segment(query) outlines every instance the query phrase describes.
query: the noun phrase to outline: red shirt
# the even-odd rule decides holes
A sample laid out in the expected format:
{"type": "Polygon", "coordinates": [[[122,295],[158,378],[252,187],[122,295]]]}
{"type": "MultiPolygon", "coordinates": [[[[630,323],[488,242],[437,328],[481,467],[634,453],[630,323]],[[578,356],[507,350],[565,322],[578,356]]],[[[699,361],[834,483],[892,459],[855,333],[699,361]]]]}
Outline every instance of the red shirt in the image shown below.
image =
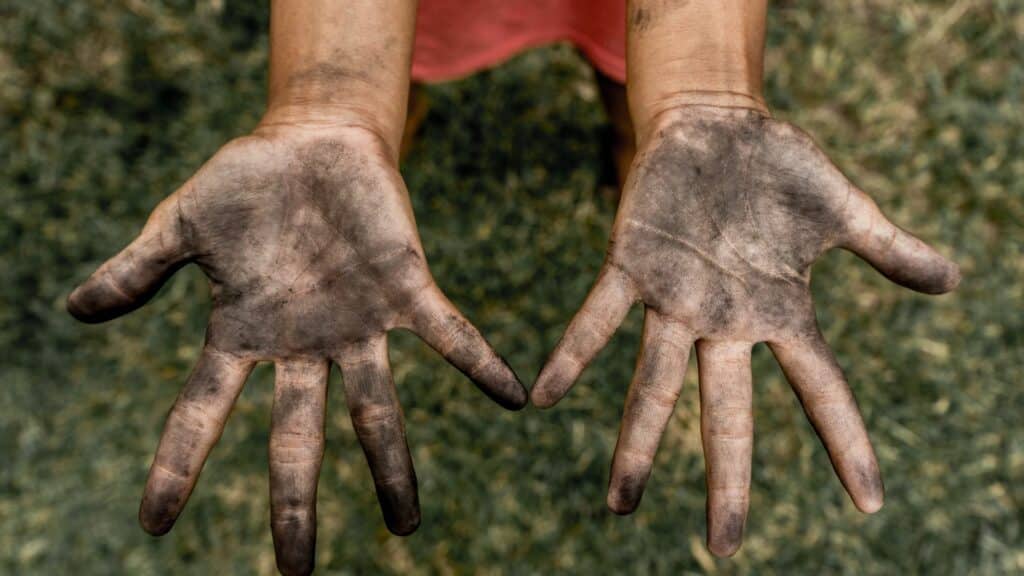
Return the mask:
{"type": "Polygon", "coordinates": [[[615,80],[625,83],[625,0],[420,0],[413,58],[412,79],[421,82],[438,82],[462,77],[497,64],[528,48],[560,41],[569,41],[576,45],[598,70],[615,80]]]}

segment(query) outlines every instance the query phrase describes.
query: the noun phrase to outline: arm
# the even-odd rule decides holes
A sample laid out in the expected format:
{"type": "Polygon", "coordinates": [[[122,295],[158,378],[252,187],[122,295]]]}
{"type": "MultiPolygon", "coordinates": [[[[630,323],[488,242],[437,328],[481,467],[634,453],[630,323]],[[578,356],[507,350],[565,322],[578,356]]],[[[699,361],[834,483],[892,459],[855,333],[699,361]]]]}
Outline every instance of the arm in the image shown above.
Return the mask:
{"type": "Polygon", "coordinates": [[[760,91],[765,18],[765,1],[701,0],[678,2],[631,0],[628,36],[629,98],[639,146],[613,227],[611,247],[600,277],[542,371],[531,394],[535,404],[549,407],[565,395],[588,362],[601,350],[635,301],[644,303],[644,331],[639,360],[627,397],[610,476],[608,506],[617,513],[631,513],[639,504],[663,433],[680,393],[691,347],[696,349],[700,380],[701,426],[706,465],[708,545],[713,553],[727,557],[739,549],[748,508],[753,434],[750,352],[757,341],[769,344],[827,450],[837,474],[859,510],[872,513],[882,507],[883,487],[877,462],[853,396],[817,325],[809,286],[812,263],[827,250],[840,246],[858,254],[891,280],[932,295],[953,290],[960,278],[957,266],[885,218],[871,199],[847,180],[803,131],[771,119],[760,91]]]}
{"type": "Polygon", "coordinates": [[[628,5],[627,42],[628,92],[631,114],[638,135],[644,134],[659,113],[683,106],[696,104],[753,109],[768,115],[768,109],[762,94],[763,60],[767,0],[694,0],[687,2],[666,2],[658,0],[631,0],[628,5]]]}
{"type": "Polygon", "coordinates": [[[69,313],[86,322],[103,322],[141,307],[179,267],[195,262],[210,280],[213,303],[202,354],[169,415],[148,478],[140,510],[142,528],[157,536],[170,530],[180,514],[254,364],[274,361],[276,377],[269,450],[272,530],[279,569],[286,574],[310,573],[314,565],[316,488],[324,446],[324,416],[328,375],[332,362],[342,369],[347,406],[372,473],[386,524],[394,534],[411,534],[420,522],[417,485],[388,361],[387,332],[397,328],[411,329],[501,405],[515,410],[526,403],[526,392],[507,365],[437,287],[427,267],[405,186],[397,169],[397,152],[404,118],[415,2],[404,0],[324,0],[300,2],[273,1],[270,94],[267,113],[253,134],[229,142],[178,190],[156,207],[138,238],[102,266],[68,297],[69,313]]]}
{"type": "Polygon", "coordinates": [[[384,141],[392,154],[398,150],[405,119],[417,1],[413,0],[350,0],[343,2],[324,0],[297,2],[274,0],[271,5],[269,93],[267,110],[260,127],[296,126],[357,127],[372,131],[384,141]]]}

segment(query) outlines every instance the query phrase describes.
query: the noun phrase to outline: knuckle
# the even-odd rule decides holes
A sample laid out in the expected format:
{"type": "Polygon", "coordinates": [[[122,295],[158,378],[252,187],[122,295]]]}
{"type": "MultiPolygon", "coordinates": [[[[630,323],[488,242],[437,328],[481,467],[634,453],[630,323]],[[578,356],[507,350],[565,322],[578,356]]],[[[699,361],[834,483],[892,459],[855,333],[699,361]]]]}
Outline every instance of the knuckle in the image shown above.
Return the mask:
{"type": "Polygon", "coordinates": [[[354,409],[352,413],[352,420],[354,425],[357,429],[368,430],[390,428],[396,426],[400,420],[398,411],[394,406],[369,404],[354,409]]]}
{"type": "Polygon", "coordinates": [[[210,430],[210,428],[216,426],[218,419],[206,410],[200,403],[192,402],[186,402],[178,405],[173,409],[170,417],[174,423],[178,424],[186,430],[195,433],[204,433],[210,430]]]}

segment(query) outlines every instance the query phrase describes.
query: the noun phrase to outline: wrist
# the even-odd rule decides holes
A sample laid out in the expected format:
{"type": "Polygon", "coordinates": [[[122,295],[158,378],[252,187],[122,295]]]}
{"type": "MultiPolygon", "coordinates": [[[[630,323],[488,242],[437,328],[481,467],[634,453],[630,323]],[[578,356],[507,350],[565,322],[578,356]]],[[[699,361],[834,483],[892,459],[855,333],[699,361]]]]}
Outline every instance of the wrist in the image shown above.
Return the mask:
{"type": "Polygon", "coordinates": [[[267,111],[260,125],[261,129],[279,126],[320,129],[356,127],[376,133],[393,150],[398,150],[405,120],[416,3],[405,0],[308,0],[301,2],[273,0],[271,4],[270,62],[267,111]]]}
{"type": "Polygon", "coordinates": [[[377,140],[386,148],[386,154],[397,163],[398,153],[401,137],[401,125],[396,122],[386,122],[385,115],[376,110],[354,104],[312,104],[297,102],[283,102],[277,101],[268,106],[254,132],[260,134],[267,134],[295,130],[303,132],[336,133],[361,133],[377,140]]]}
{"type": "Polygon", "coordinates": [[[651,120],[665,111],[681,106],[696,105],[751,109],[766,116],[770,114],[763,96],[763,57],[766,4],[765,0],[697,0],[671,7],[649,0],[631,0],[628,36],[628,85],[631,114],[639,134],[651,120]]]}
{"type": "Polygon", "coordinates": [[[725,109],[745,109],[770,118],[771,113],[758,87],[740,84],[710,84],[690,85],[681,83],[681,87],[669,89],[663,86],[656,92],[643,99],[631,102],[631,111],[638,141],[646,139],[647,134],[657,130],[662,121],[673,116],[673,112],[689,107],[709,107],[725,109]]]}
{"type": "Polygon", "coordinates": [[[678,134],[677,127],[681,125],[691,125],[696,121],[711,123],[755,120],[758,116],[766,123],[771,123],[771,117],[767,114],[749,106],[725,106],[714,104],[707,104],[694,102],[663,109],[648,121],[645,132],[637,134],[639,149],[645,149],[651,146],[654,141],[663,139],[672,134],[678,134]]]}
{"type": "Polygon", "coordinates": [[[269,107],[252,133],[255,136],[267,138],[306,139],[323,139],[342,140],[373,148],[381,156],[397,167],[400,135],[396,138],[373,116],[349,107],[334,107],[326,108],[322,106],[279,105],[269,107]]]}
{"type": "Polygon", "coordinates": [[[770,117],[771,113],[761,93],[757,90],[731,87],[684,88],[673,92],[665,92],[648,102],[642,104],[641,119],[644,124],[652,124],[655,119],[670,111],[688,106],[708,106],[722,108],[738,108],[752,110],[766,117],[770,117]]]}

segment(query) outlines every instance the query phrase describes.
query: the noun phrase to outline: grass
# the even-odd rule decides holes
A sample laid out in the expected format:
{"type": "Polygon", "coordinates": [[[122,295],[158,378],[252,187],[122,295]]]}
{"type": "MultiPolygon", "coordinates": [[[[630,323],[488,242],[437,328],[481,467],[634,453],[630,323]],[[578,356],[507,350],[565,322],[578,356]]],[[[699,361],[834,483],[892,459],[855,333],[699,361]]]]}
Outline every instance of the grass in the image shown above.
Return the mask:
{"type": "MultiPolygon", "coordinates": [[[[504,413],[413,337],[402,332],[391,337],[391,355],[421,486],[424,522],[417,534],[404,540],[387,534],[334,377],[329,401],[328,450],[320,484],[318,565],[322,573],[589,573],[1002,574],[1024,571],[1024,281],[1024,42],[1024,7],[1012,0],[933,1],[855,0],[827,10],[810,0],[772,2],[767,58],[767,96],[777,115],[805,127],[896,221],[933,242],[962,265],[966,278],[956,294],[933,299],[901,290],[846,253],[829,254],[816,268],[813,285],[821,322],[859,399],[887,481],[887,507],[870,518],[855,512],[769,352],[754,350],[756,438],[751,515],[744,547],[732,560],[714,560],[703,548],[703,471],[693,366],[639,512],[622,519],[604,509],[607,470],[641,328],[638,309],[565,401],[549,412],[504,413]]],[[[146,536],[135,522],[138,500],[164,417],[199,350],[208,303],[206,282],[194,268],[181,272],[148,307],[126,318],[97,328],[76,324],[62,309],[70,288],[135,234],[156,202],[190,175],[222,142],[253,127],[263,108],[266,59],[266,5],[235,0],[184,2],[18,0],[0,11],[0,351],[0,572],[24,574],[274,573],[267,494],[266,455],[272,373],[264,367],[250,381],[176,529],[162,540],[146,536]]],[[[429,89],[434,105],[405,171],[429,261],[442,287],[529,382],[587,291],[601,262],[614,207],[599,191],[606,126],[590,72],[571,48],[536,50],[470,79],[429,89]]]]}

